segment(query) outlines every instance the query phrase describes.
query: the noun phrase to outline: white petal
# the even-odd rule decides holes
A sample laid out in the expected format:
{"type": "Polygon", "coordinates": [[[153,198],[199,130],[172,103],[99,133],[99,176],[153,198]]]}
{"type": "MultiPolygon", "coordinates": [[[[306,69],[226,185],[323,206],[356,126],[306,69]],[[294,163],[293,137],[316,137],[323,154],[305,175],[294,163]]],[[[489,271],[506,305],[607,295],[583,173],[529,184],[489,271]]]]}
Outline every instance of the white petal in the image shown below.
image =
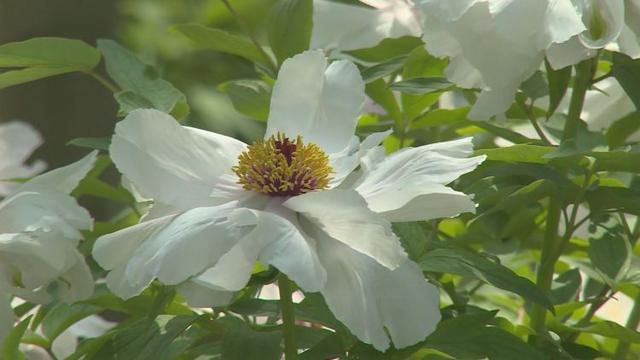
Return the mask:
{"type": "Polygon", "coordinates": [[[224,305],[228,304],[231,300],[233,296],[233,292],[222,291],[209,288],[210,287],[205,286],[194,280],[195,281],[187,281],[177,286],[177,291],[184,296],[188,305],[192,307],[210,307],[224,305]]]}
{"type": "Polygon", "coordinates": [[[396,348],[401,348],[415,344],[434,331],[440,319],[438,289],[425,280],[419,267],[407,259],[396,270],[390,270],[382,266],[372,259],[357,252],[341,243],[328,238],[318,238],[319,256],[328,273],[327,285],[321,292],[334,315],[348,327],[350,331],[362,341],[371,344],[380,351],[387,350],[390,342],[387,331],[396,348]]]}
{"type": "Polygon", "coordinates": [[[20,233],[16,234],[0,234],[0,258],[1,262],[12,265],[14,269],[18,271],[22,282],[25,288],[30,290],[35,289],[50,282],[74,264],[75,260],[75,247],[54,237],[46,237],[47,234],[39,233],[23,234],[20,233]]]}
{"type": "Polygon", "coordinates": [[[567,66],[576,64],[595,55],[595,51],[587,48],[581,43],[577,36],[575,36],[566,42],[559,44],[552,44],[546,51],[547,58],[553,69],[561,69],[567,66]]]}
{"type": "Polygon", "coordinates": [[[150,283],[153,279],[149,279],[147,283],[142,282],[135,284],[130,283],[126,275],[126,264],[123,264],[112,269],[107,275],[105,280],[108,288],[115,294],[121,298],[126,300],[140,294],[150,283]]]}
{"type": "Polygon", "coordinates": [[[282,132],[290,137],[303,136],[305,141],[315,143],[329,154],[339,152],[348,146],[354,134],[357,120],[365,100],[364,83],[356,66],[347,60],[334,62],[327,67],[327,61],[321,51],[307,51],[286,60],[283,64],[274,87],[266,137],[282,132]]]}
{"type": "Polygon", "coordinates": [[[452,58],[445,74],[450,80],[463,87],[481,87],[483,91],[478,101],[468,116],[477,119],[485,119],[506,111],[513,100],[514,95],[521,83],[532,75],[541,66],[545,50],[553,43],[564,41],[581,32],[584,27],[574,8],[569,4],[569,0],[471,1],[451,1],[425,0],[418,5],[422,10],[424,21],[423,36],[427,49],[435,56],[452,58]]]}
{"type": "Polygon", "coordinates": [[[216,262],[220,257],[231,249],[243,235],[227,218],[236,205],[234,202],[222,206],[192,209],[177,216],[169,223],[155,232],[136,249],[128,263],[126,271],[126,275],[129,282],[134,285],[148,283],[152,278],[157,278],[164,283],[170,285],[178,284],[199,273],[216,262]]]}
{"type": "Polygon", "coordinates": [[[381,149],[370,151],[363,160],[364,173],[361,181],[355,188],[365,199],[372,210],[381,214],[391,221],[414,221],[453,216],[466,211],[472,211],[476,208],[473,203],[465,194],[454,191],[444,186],[462,175],[475,169],[485,158],[484,156],[466,158],[472,151],[471,137],[457,140],[404,149],[384,158],[381,149]]]}
{"type": "Polygon", "coordinates": [[[156,110],[134,110],[123,120],[117,124],[110,148],[111,157],[119,170],[136,185],[143,196],[176,206],[184,210],[198,206],[214,205],[225,201],[217,202],[210,198],[221,176],[232,173],[231,167],[236,164],[238,156],[246,148],[245,144],[232,138],[198,129],[180,126],[171,116],[156,110]]]}
{"type": "Polygon", "coordinates": [[[19,121],[13,121],[0,125],[0,195],[6,195],[12,192],[15,188],[19,186],[19,182],[5,181],[1,180],[5,180],[31,177],[41,172],[46,168],[46,164],[42,161],[38,160],[29,165],[24,164],[34,150],[42,144],[43,140],[41,136],[30,124],[19,121]]]}
{"type": "Polygon", "coordinates": [[[342,4],[330,1],[320,0],[314,0],[313,29],[311,40],[311,48],[349,50],[373,47],[386,38],[396,38],[409,35],[414,36],[419,36],[421,31],[416,12],[412,4],[404,1],[368,0],[364,2],[378,9],[342,4]]]}
{"type": "Polygon", "coordinates": [[[78,230],[87,230],[92,228],[93,220],[87,210],[79,206],[74,198],[63,193],[55,192],[33,192],[27,191],[18,193],[0,202],[0,231],[7,232],[35,231],[56,232],[69,239],[82,240],[82,235],[78,230]]]}
{"type": "Polygon", "coordinates": [[[579,38],[586,48],[596,49],[604,47],[608,43],[617,39],[621,32],[624,25],[625,8],[624,0],[585,0],[577,2],[582,5],[582,19],[588,29],[579,35],[579,38]],[[591,23],[594,19],[596,23],[591,23]]]}
{"type": "Polygon", "coordinates": [[[75,264],[59,277],[63,281],[57,281],[57,287],[55,291],[57,297],[63,301],[69,303],[89,298],[93,294],[94,288],[94,281],[90,269],[86,263],[84,257],[75,249],[75,264]]]}
{"type": "Polygon", "coordinates": [[[93,168],[97,155],[97,151],[93,151],[81,159],[69,165],[56,169],[52,170],[41,175],[37,176],[20,186],[15,192],[26,191],[56,191],[69,194],[76,188],[78,184],[87,174],[93,168]]]}
{"type": "Polygon", "coordinates": [[[398,239],[391,229],[391,223],[369,209],[364,199],[356,191],[350,190],[335,189],[331,190],[312,192],[290,198],[282,205],[302,214],[329,236],[374,259],[390,269],[398,267],[406,258],[406,254],[398,239]]]}
{"type": "MultiPolygon", "coordinates": [[[[265,265],[272,265],[295,281],[301,288],[307,291],[317,291],[324,286],[326,279],[326,273],[320,263],[315,250],[315,241],[306,235],[299,227],[294,213],[278,204],[268,206],[266,211],[243,209],[238,210],[233,216],[237,219],[241,218],[244,225],[255,225],[251,233],[247,235],[248,245],[252,244],[259,249],[258,260],[265,265]]],[[[253,254],[245,249],[245,253],[253,254]]]]}

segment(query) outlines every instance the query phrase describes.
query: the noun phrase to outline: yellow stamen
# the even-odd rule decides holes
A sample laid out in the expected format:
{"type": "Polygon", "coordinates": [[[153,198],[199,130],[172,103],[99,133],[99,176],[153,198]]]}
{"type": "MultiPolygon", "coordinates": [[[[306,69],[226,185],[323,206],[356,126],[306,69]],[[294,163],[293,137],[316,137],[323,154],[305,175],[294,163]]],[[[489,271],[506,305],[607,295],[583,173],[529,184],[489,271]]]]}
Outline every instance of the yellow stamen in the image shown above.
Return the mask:
{"type": "Polygon", "coordinates": [[[327,188],[333,171],[329,163],[329,157],[320,147],[313,143],[305,144],[300,136],[293,142],[281,132],[263,141],[259,141],[252,145],[248,146],[247,150],[240,154],[237,165],[232,168],[238,177],[238,182],[245,190],[252,190],[274,196],[294,196],[313,191],[327,188]]]}

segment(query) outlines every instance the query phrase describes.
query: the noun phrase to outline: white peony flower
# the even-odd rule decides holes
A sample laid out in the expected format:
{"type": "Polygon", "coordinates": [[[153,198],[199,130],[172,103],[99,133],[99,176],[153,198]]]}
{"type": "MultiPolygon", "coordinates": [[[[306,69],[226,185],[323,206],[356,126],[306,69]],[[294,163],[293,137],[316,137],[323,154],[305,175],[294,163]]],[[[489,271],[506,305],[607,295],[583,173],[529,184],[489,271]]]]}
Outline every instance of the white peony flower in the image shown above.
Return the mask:
{"type": "Polygon", "coordinates": [[[446,75],[449,80],[464,88],[478,88],[482,90],[469,115],[470,119],[485,119],[504,112],[512,104],[515,94],[521,83],[541,67],[547,49],[554,43],[562,43],[583,32],[586,28],[575,8],[570,0],[417,0],[416,5],[423,13],[423,39],[429,52],[435,56],[450,58],[450,63],[446,70],[446,75]]]}
{"type": "Polygon", "coordinates": [[[405,36],[412,36],[419,37],[422,32],[418,14],[411,0],[360,0],[371,7],[350,5],[327,0],[314,0],[313,27],[310,48],[343,51],[373,47],[386,38],[397,38],[405,36]]]}
{"type": "Polygon", "coordinates": [[[423,26],[423,40],[432,55],[451,58],[446,74],[449,80],[464,88],[478,88],[482,90],[468,117],[476,119],[486,119],[506,111],[513,101],[520,84],[541,67],[546,55],[553,68],[557,69],[572,65],[596,55],[598,49],[604,48],[625,53],[633,58],[640,58],[640,0],[424,0],[416,0],[416,6],[422,12],[423,26]]]}
{"type": "Polygon", "coordinates": [[[373,134],[360,143],[354,133],[358,116],[365,98],[363,81],[355,65],[345,59],[329,64],[321,51],[307,51],[284,62],[274,88],[265,140],[249,145],[222,135],[180,125],[170,116],[155,110],[136,110],[117,125],[110,149],[111,156],[118,169],[134,184],[144,198],[154,198],[154,207],[141,224],[98,238],[92,253],[100,265],[110,271],[106,283],[117,294],[125,298],[137,295],[155,278],[168,285],[176,285],[192,306],[209,306],[228,302],[232,294],[247,285],[256,261],[275,267],[295,281],[303,291],[322,293],[330,309],[357,337],[381,350],[387,349],[391,341],[399,348],[414,344],[433,331],[440,317],[438,289],[426,281],[418,265],[409,260],[391,226],[391,221],[411,221],[441,218],[474,211],[475,205],[468,196],[445,186],[483,161],[483,157],[468,158],[473,149],[469,138],[401,150],[387,157],[378,145],[390,132],[373,134]]]}
{"type": "Polygon", "coordinates": [[[93,281],[90,270],[76,247],[82,236],[79,230],[91,229],[93,222],[91,216],[85,209],[79,206],[69,194],[93,167],[96,156],[95,151],[75,163],[40,175],[21,185],[0,202],[0,339],[12,328],[15,319],[10,305],[10,296],[16,296],[30,302],[43,304],[51,301],[51,294],[64,301],[69,302],[89,297],[93,291],[93,281]]]}
{"type": "Polygon", "coordinates": [[[45,169],[45,164],[41,161],[37,161],[30,165],[25,165],[24,162],[28,159],[32,152],[42,144],[42,139],[39,133],[30,125],[24,122],[18,121],[13,121],[0,125],[0,196],[5,195],[18,185],[14,183],[5,180],[21,178],[27,178],[35,175],[45,169]]]}

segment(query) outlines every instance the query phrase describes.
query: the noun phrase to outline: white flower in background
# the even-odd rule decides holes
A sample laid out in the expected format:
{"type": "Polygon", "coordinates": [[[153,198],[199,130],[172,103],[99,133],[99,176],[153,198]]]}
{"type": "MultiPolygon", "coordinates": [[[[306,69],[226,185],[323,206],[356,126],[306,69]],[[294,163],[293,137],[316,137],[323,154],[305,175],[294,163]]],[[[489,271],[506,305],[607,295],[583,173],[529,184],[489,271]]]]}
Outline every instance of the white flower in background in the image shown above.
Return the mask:
{"type": "Polygon", "coordinates": [[[595,56],[598,49],[605,48],[609,50],[622,52],[633,58],[640,58],[640,45],[638,36],[640,36],[640,1],[636,0],[573,0],[575,7],[585,26],[586,30],[572,37],[569,41],[559,44],[554,44],[548,49],[547,54],[549,61],[554,68],[562,68],[566,66],[575,64],[585,59],[595,56]]]}
{"type": "Polygon", "coordinates": [[[9,193],[17,184],[6,180],[31,177],[44,170],[45,166],[44,162],[40,161],[36,161],[31,165],[25,165],[24,162],[28,159],[32,152],[42,144],[42,139],[39,133],[30,125],[24,122],[17,121],[13,121],[4,124],[0,124],[0,196],[9,193]]]}
{"type": "Polygon", "coordinates": [[[343,51],[373,47],[386,38],[397,38],[405,36],[412,36],[419,37],[422,32],[418,14],[411,0],[360,0],[371,7],[350,5],[327,0],[314,0],[313,27],[310,48],[343,51]]]}
{"type": "Polygon", "coordinates": [[[308,51],[285,61],[281,69],[273,93],[265,140],[249,145],[222,135],[180,125],[170,116],[155,110],[136,110],[117,125],[110,149],[111,156],[118,169],[134,184],[144,198],[154,198],[154,207],[141,224],[98,238],[92,253],[100,265],[110,271],[106,283],[117,294],[126,298],[137,295],[155,278],[166,284],[176,285],[192,306],[207,306],[229,302],[233,292],[242,289],[248,282],[256,261],[275,267],[295,281],[303,291],[322,293],[330,309],[357,337],[381,350],[387,349],[392,341],[396,347],[409,346],[423,339],[434,330],[440,317],[438,289],[426,281],[418,265],[410,261],[391,227],[391,221],[412,221],[454,216],[460,213],[474,211],[475,205],[468,196],[445,186],[483,161],[483,157],[466,158],[473,152],[470,138],[404,149],[389,156],[378,145],[390,132],[372,134],[361,143],[354,134],[358,117],[365,98],[363,81],[355,65],[344,60],[329,64],[321,51],[308,51]]]}
{"type": "Polygon", "coordinates": [[[96,156],[94,152],[75,163],[40,175],[21,185],[0,202],[0,339],[12,328],[15,320],[10,304],[10,297],[14,296],[30,302],[43,304],[51,301],[53,296],[67,302],[89,297],[93,291],[93,280],[89,269],[76,247],[82,238],[80,230],[91,229],[93,220],[88,212],[77,204],[74,198],[69,195],[87,173],[92,169],[96,156]]]}
{"type": "Polygon", "coordinates": [[[424,33],[423,38],[430,53],[436,56],[451,58],[450,64],[445,72],[449,80],[464,88],[478,88],[482,90],[469,116],[476,119],[486,119],[506,111],[513,102],[515,94],[521,83],[541,68],[545,54],[555,69],[575,64],[596,54],[598,49],[605,47],[611,50],[621,51],[634,58],[640,57],[638,38],[640,31],[640,1],[634,0],[417,0],[416,5],[422,12],[424,33]]]}
{"type": "Polygon", "coordinates": [[[515,94],[521,83],[532,75],[542,64],[546,50],[551,44],[564,42],[585,30],[585,26],[570,0],[417,0],[416,5],[423,13],[423,39],[429,52],[434,56],[450,58],[450,63],[446,70],[446,75],[449,80],[464,88],[478,88],[482,90],[469,115],[470,118],[485,119],[504,112],[513,102],[515,94]]]}
{"type": "MultiPolygon", "coordinates": [[[[581,117],[587,124],[588,128],[592,131],[605,131],[616,121],[636,111],[634,104],[615,78],[608,78],[598,82],[595,86],[597,89],[588,90],[586,96],[584,106],[582,110],[581,117]]],[[[640,141],[640,130],[628,135],[627,141],[633,142],[640,141]]]]}

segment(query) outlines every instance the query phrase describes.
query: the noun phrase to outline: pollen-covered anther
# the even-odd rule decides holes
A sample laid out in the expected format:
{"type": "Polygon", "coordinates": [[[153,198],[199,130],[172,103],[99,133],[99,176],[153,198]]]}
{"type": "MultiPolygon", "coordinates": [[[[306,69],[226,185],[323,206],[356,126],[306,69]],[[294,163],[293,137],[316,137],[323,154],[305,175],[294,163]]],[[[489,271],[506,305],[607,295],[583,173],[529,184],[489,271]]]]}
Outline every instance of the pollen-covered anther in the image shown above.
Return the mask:
{"type": "Polygon", "coordinates": [[[329,157],[320,147],[312,143],[305,144],[300,136],[293,141],[280,132],[263,141],[251,145],[239,156],[237,165],[232,168],[238,177],[238,182],[244,189],[256,191],[274,196],[293,196],[327,188],[333,171],[329,163],[329,157]]]}

